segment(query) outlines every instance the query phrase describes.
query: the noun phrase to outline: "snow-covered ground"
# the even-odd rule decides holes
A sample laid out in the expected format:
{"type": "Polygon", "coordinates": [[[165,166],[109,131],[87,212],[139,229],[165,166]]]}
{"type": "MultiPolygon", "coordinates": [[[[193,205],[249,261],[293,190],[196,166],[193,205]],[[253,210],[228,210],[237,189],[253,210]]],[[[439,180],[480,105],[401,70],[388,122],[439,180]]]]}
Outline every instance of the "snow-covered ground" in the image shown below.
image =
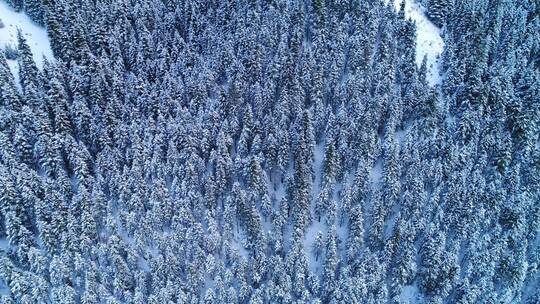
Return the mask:
{"type": "MultiPolygon", "coordinates": [[[[20,29],[24,35],[31,50],[37,66],[41,68],[43,64],[43,58],[52,59],[53,55],[48,36],[46,30],[32,21],[26,14],[15,12],[5,1],[0,0],[0,20],[4,27],[0,27],[0,49],[3,51],[6,45],[17,46],[17,29],[20,29]]],[[[17,79],[18,74],[18,66],[16,61],[12,60],[8,60],[9,66],[17,79]]]]}
{"type": "MultiPolygon", "coordinates": [[[[433,86],[441,83],[440,66],[440,55],[442,54],[444,47],[444,43],[441,34],[441,30],[428,19],[425,13],[425,9],[419,4],[412,0],[403,0],[405,3],[405,16],[416,23],[417,31],[416,63],[420,66],[425,55],[427,58],[427,79],[429,84],[433,86]]],[[[394,1],[394,7],[399,11],[401,0],[385,0],[385,2],[394,1]]]]}
{"type": "MultiPolygon", "coordinates": [[[[6,283],[0,278],[0,296],[3,295],[8,295],[10,294],[10,290],[6,283]]],[[[3,251],[7,251],[9,247],[9,242],[4,238],[0,238],[0,253],[3,251]]]]}
{"type": "Polygon", "coordinates": [[[369,178],[371,185],[373,189],[381,187],[383,170],[382,164],[382,160],[378,159],[375,163],[373,168],[370,171],[369,178]]]}
{"type": "Polygon", "coordinates": [[[421,303],[423,302],[421,297],[420,296],[420,292],[417,286],[415,285],[407,285],[402,288],[401,293],[399,299],[401,304],[402,303],[407,304],[417,303],[421,303]]]}

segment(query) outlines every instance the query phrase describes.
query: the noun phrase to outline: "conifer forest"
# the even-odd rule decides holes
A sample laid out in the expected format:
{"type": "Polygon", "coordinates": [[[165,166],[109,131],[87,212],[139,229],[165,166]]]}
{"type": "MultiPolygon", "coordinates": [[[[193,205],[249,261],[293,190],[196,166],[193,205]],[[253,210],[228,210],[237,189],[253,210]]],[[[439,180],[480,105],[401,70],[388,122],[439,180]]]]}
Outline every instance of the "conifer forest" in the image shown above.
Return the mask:
{"type": "Polygon", "coordinates": [[[540,304],[540,1],[534,0],[230,0],[0,0],[0,304],[56,303],[61,304],[273,304],[418,303],[422,304],[511,303],[540,304]]]}

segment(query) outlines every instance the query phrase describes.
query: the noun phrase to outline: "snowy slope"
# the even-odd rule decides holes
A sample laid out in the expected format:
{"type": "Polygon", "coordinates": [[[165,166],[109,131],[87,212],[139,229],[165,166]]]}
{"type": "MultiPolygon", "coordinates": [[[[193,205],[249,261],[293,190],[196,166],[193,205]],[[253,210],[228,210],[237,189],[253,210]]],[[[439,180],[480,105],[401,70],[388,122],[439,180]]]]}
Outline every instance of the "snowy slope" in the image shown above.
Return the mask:
{"type": "MultiPolygon", "coordinates": [[[[16,12],[2,0],[0,0],[0,51],[4,52],[4,48],[8,45],[15,47],[17,46],[17,29],[21,29],[33,54],[34,60],[39,68],[43,66],[43,58],[52,59],[53,55],[50,45],[50,42],[46,30],[36,24],[25,14],[16,12]]],[[[18,84],[18,64],[16,60],[8,60],[7,62],[18,84]]],[[[4,281],[0,279],[0,296],[10,294],[9,289],[4,281]]],[[[7,250],[9,246],[8,240],[0,238],[0,252],[7,250]]]]}
{"type": "MultiPolygon", "coordinates": [[[[34,60],[39,68],[43,66],[43,58],[52,59],[53,55],[48,36],[46,30],[33,22],[26,14],[16,12],[2,0],[0,0],[0,20],[3,25],[0,29],[0,47],[3,51],[6,45],[17,46],[17,29],[21,29],[33,54],[34,60]]],[[[18,75],[18,66],[16,61],[8,60],[11,69],[16,78],[18,75]]]]}
{"type": "Polygon", "coordinates": [[[402,288],[399,298],[401,304],[402,303],[407,304],[418,303],[422,303],[423,301],[420,295],[420,291],[416,285],[407,285],[402,288]]]}
{"type": "MultiPolygon", "coordinates": [[[[441,83],[441,77],[439,74],[440,66],[439,58],[443,51],[444,47],[444,43],[441,34],[441,30],[430,21],[425,14],[425,9],[419,4],[412,0],[403,0],[405,3],[405,16],[416,23],[417,31],[416,63],[420,66],[425,55],[427,58],[427,65],[428,69],[427,76],[428,83],[433,86],[441,83]]],[[[401,0],[392,0],[397,11],[400,7],[401,0]]],[[[388,4],[388,0],[384,1],[388,4]]]]}
{"type": "MultiPolygon", "coordinates": [[[[0,298],[2,294],[3,295],[7,295],[10,294],[10,290],[6,283],[0,278],[0,298]]],[[[4,238],[0,238],[0,253],[7,250],[9,246],[9,242],[4,238]]]]}

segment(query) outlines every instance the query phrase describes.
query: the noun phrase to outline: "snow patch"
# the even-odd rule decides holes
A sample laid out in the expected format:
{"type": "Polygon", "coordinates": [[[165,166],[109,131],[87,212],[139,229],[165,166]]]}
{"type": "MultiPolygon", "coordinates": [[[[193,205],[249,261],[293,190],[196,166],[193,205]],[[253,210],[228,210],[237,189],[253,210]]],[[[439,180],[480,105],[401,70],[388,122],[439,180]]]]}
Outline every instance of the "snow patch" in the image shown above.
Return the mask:
{"type": "Polygon", "coordinates": [[[240,237],[238,237],[239,240],[236,239],[236,236],[235,238],[231,240],[230,245],[233,250],[241,257],[248,259],[249,259],[249,253],[243,245],[242,245],[240,240],[242,240],[243,235],[239,233],[240,235],[240,237]]]}
{"type": "Polygon", "coordinates": [[[308,262],[310,271],[315,274],[322,273],[322,262],[323,258],[320,256],[317,262],[313,249],[317,234],[321,231],[326,238],[327,226],[321,221],[313,221],[313,222],[306,231],[305,238],[303,243],[306,254],[308,258],[308,262]]]}
{"type": "Polygon", "coordinates": [[[400,299],[400,303],[422,303],[420,293],[418,287],[415,285],[407,285],[402,288],[401,293],[399,299],[400,299]]]}
{"type": "Polygon", "coordinates": [[[401,130],[396,131],[394,135],[396,140],[399,144],[399,146],[403,149],[407,133],[409,132],[410,128],[410,126],[407,126],[403,129],[399,129],[401,130]]]}
{"type": "Polygon", "coordinates": [[[312,194],[314,198],[321,190],[321,178],[324,162],[323,164],[325,157],[325,149],[324,144],[320,143],[322,144],[316,145],[316,146],[314,150],[314,157],[313,168],[315,176],[315,179],[313,185],[312,194]]]}
{"type": "Polygon", "coordinates": [[[391,217],[386,221],[385,222],[384,230],[384,234],[386,238],[390,238],[391,237],[394,230],[395,225],[397,217],[398,217],[398,213],[392,213],[391,217]]]}
{"type": "MultiPolygon", "coordinates": [[[[322,258],[320,257],[317,262],[314,252],[313,254],[313,245],[315,242],[316,237],[319,231],[323,233],[326,237],[327,227],[323,219],[319,222],[315,218],[309,227],[308,227],[303,241],[304,249],[308,258],[309,269],[313,273],[317,274],[322,273],[322,258]]],[[[321,177],[323,168],[323,164],[325,156],[325,151],[324,144],[322,143],[315,146],[313,167],[315,179],[314,179],[312,191],[312,198],[310,202],[310,211],[313,217],[315,213],[315,205],[316,199],[321,190],[321,177]]]]}
{"type": "MultiPolygon", "coordinates": [[[[412,0],[403,0],[405,3],[405,17],[412,20],[416,23],[417,30],[416,53],[416,63],[420,66],[425,55],[427,59],[427,80],[430,85],[433,86],[440,84],[442,80],[440,72],[440,57],[444,48],[444,43],[441,34],[441,30],[428,19],[425,13],[425,9],[419,4],[412,0]]],[[[401,0],[394,0],[394,6],[399,12],[401,0]]],[[[384,1],[388,4],[388,0],[384,1]]]]}
{"type": "Polygon", "coordinates": [[[9,247],[9,242],[8,240],[4,238],[0,238],[0,250],[4,250],[6,251],[8,250],[10,246],[9,247]]]}
{"type": "MultiPolygon", "coordinates": [[[[0,47],[3,51],[6,45],[17,46],[17,29],[21,30],[33,54],[34,61],[36,62],[37,66],[41,68],[43,65],[43,58],[52,59],[53,57],[53,53],[50,45],[50,41],[46,30],[32,21],[26,14],[16,12],[3,1],[0,1],[0,22],[4,25],[0,30],[0,47]]],[[[16,61],[8,60],[12,72],[19,67],[17,67],[16,61]]]]}
{"type": "Polygon", "coordinates": [[[1,278],[0,280],[0,296],[9,296],[11,293],[9,287],[6,282],[4,282],[1,278]]]}
{"type": "Polygon", "coordinates": [[[377,160],[374,166],[371,170],[369,176],[370,181],[373,189],[379,188],[381,186],[382,182],[382,169],[383,171],[382,164],[382,159],[378,159],[380,160],[377,160]]]}
{"type": "MultiPolygon", "coordinates": [[[[8,240],[4,238],[0,238],[0,254],[4,254],[8,251],[10,247],[9,242],[8,240]]],[[[0,296],[3,295],[10,295],[10,290],[8,285],[4,282],[2,278],[0,278],[0,296]]]]}

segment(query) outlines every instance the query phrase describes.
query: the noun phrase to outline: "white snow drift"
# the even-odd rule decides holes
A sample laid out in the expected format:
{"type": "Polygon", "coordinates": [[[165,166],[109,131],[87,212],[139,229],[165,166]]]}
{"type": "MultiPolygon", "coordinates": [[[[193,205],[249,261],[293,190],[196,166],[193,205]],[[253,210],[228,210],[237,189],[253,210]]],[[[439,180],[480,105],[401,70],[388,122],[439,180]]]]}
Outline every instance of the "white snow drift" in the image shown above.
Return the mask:
{"type": "MultiPolygon", "coordinates": [[[[417,31],[417,37],[416,62],[420,66],[425,55],[427,58],[427,79],[429,84],[433,86],[441,83],[440,66],[440,55],[442,54],[444,47],[444,43],[441,34],[441,30],[430,21],[425,14],[425,9],[413,0],[403,0],[405,3],[405,16],[416,23],[417,31]]],[[[401,0],[392,0],[397,11],[400,7],[401,0]]],[[[388,0],[384,1],[388,4],[388,0]]]]}
{"type": "MultiPolygon", "coordinates": [[[[53,58],[53,54],[50,45],[50,41],[46,30],[32,21],[25,13],[19,13],[15,11],[3,1],[0,0],[0,20],[3,25],[0,29],[0,49],[3,51],[6,45],[17,46],[17,29],[21,30],[33,54],[34,60],[39,68],[41,68],[43,64],[43,58],[45,57],[49,60],[53,58]]],[[[18,66],[16,61],[8,60],[9,65],[16,78],[18,77],[18,66]]]]}

